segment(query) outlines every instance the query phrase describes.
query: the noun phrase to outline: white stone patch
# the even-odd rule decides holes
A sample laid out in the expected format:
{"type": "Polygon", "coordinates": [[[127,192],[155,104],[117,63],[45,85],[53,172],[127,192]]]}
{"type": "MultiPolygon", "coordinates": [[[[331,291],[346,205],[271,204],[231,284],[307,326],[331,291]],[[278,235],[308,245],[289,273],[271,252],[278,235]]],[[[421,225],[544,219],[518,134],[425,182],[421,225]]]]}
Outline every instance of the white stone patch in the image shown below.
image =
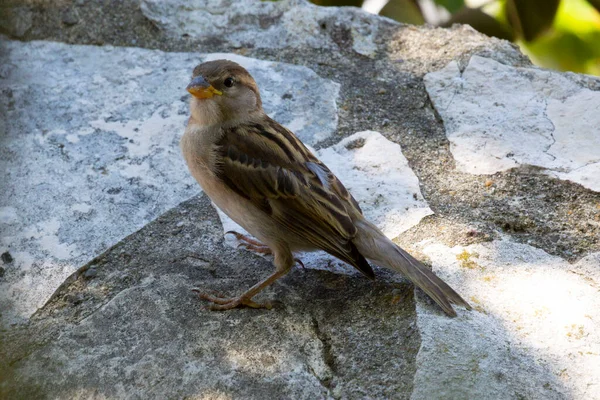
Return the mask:
{"type": "Polygon", "coordinates": [[[595,253],[572,265],[537,248],[507,240],[499,240],[465,247],[449,248],[443,245],[423,243],[424,251],[432,260],[435,272],[475,307],[473,311],[460,310],[456,319],[448,319],[422,292],[417,303],[418,323],[422,344],[417,359],[417,371],[412,399],[450,398],[531,399],[600,399],[600,253],[595,253]]]}
{"type": "Polygon", "coordinates": [[[186,107],[186,102],[181,100],[166,106],[158,108],[149,118],[139,120],[111,121],[109,114],[101,115],[98,120],[90,121],[90,126],[96,129],[115,133],[125,140],[123,145],[125,146],[129,155],[133,157],[142,157],[150,153],[153,147],[169,147],[173,139],[173,135],[165,135],[164,132],[177,129],[182,126],[185,126],[188,116],[184,111],[186,107]],[[171,118],[164,118],[168,116],[171,118]]]}
{"type": "Polygon", "coordinates": [[[362,55],[373,57],[377,49],[375,41],[381,19],[361,10],[348,7],[318,7],[304,0],[270,1],[236,0],[234,8],[229,2],[215,1],[157,0],[142,0],[140,8],[146,17],[170,33],[178,37],[185,35],[201,38],[225,38],[232,46],[262,48],[282,48],[307,47],[333,50],[339,48],[329,31],[332,25],[348,27],[352,36],[353,50],[362,55]],[[235,24],[229,23],[233,19],[235,24]]]}
{"type": "Polygon", "coordinates": [[[78,143],[79,141],[79,139],[78,135],[74,134],[70,134],[65,136],[67,140],[71,143],[78,143]]]}
{"type": "Polygon", "coordinates": [[[61,224],[57,218],[52,218],[48,220],[44,220],[36,224],[27,227],[22,234],[21,238],[25,240],[34,241],[38,244],[40,250],[46,257],[44,258],[51,258],[62,261],[71,259],[76,257],[77,247],[75,244],[70,245],[59,240],[58,234],[61,224]]]}
{"type": "MultiPolygon", "coordinates": [[[[364,131],[355,134],[328,148],[315,152],[318,158],[330,168],[357,200],[366,217],[380,228],[388,237],[393,238],[414,226],[424,217],[433,213],[423,198],[420,189],[418,179],[408,164],[399,145],[388,140],[379,133],[372,131],[364,131]]],[[[322,252],[299,255],[305,266],[317,269],[335,269],[341,271],[346,270],[342,262],[322,252]]],[[[224,232],[231,231],[248,233],[219,210],[219,215],[223,224],[224,232]]],[[[226,235],[227,242],[235,247],[237,242],[232,235],[226,235]]]]}
{"type": "Polygon", "coordinates": [[[365,131],[356,133],[333,146],[317,152],[319,159],[327,165],[353,195],[370,221],[374,223],[390,238],[394,238],[403,232],[418,224],[422,218],[433,213],[422,196],[418,179],[408,164],[407,160],[404,156],[399,145],[388,140],[379,133],[374,131],[365,131]]]}
{"type": "Polygon", "coordinates": [[[7,206],[5,207],[0,207],[0,224],[5,224],[9,225],[11,224],[15,224],[19,222],[19,218],[16,207],[7,206]]]}
{"type": "Polygon", "coordinates": [[[77,203],[79,204],[75,204],[71,207],[73,211],[84,213],[87,213],[91,211],[93,209],[92,208],[89,204],[83,203],[77,203]]]}
{"type": "Polygon", "coordinates": [[[321,78],[308,68],[252,59],[230,54],[165,53],[160,51],[118,47],[78,46],[47,42],[16,42],[2,39],[0,45],[3,61],[0,67],[0,134],[3,138],[0,154],[0,169],[3,174],[0,196],[0,254],[8,250],[15,260],[5,267],[6,272],[0,283],[0,306],[3,322],[16,321],[27,317],[43,304],[64,279],[78,267],[169,209],[199,192],[200,188],[190,175],[181,156],[178,143],[187,122],[189,96],[185,89],[194,67],[205,59],[230,58],[244,65],[256,79],[261,91],[265,110],[280,122],[303,121],[297,132],[306,141],[326,139],[335,131],[337,124],[336,100],[339,90],[339,84],[321,78]]]}
{"type": "Polygon", "coordinates": [[[474,174],[490,174],[527,164],[545,168],[548,174],[578,183],[595,191],[600,191],[600,93],[583,87],[567,74],[530,68],[517,68],[501,64],[488,58],[473,56],[465,70],[461,73],[456,62],[452,62],[442,70],[427,74],[424,79],[427,89],[436,109],[443,119],[458,170],[474,174]]]}

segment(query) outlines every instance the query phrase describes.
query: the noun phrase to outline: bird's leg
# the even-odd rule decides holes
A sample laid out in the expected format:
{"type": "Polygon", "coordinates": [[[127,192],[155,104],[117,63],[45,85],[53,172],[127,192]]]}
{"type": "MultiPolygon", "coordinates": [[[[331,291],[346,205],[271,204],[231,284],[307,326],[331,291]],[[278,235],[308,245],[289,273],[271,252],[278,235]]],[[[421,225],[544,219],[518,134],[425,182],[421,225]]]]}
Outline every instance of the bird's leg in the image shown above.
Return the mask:
{"type": "MultiPolygon", "coordinates": [[[[272,255],[273,253],[271,249],[267,246],[259,241],[252,238],[246,235],[233,231],[228,231],[224,234],[230,234],[234,235],[239,242],[238,247],[243,247],[247,250],[263,255],[272,255]]],[[[306,268],[303,263],[299,258],[294,258],[294,261],[299,264],[302,268],[306,268]]]]}
{"type": "Polygon", "coordinates": [[[259,241],[252,238],[246,235],[233,231],[229,231],[224,234],[230,234],[234,235],[239,242],[238,247],[242,246],[248,250],[264,255],[271,255],[272,253],[270,248],[259,241]]]}
{"type": "Polygon", "coordinates": [[[226,298],[209,294],[198,289],[193,290],[198,293],[200,298],[214,303],[210,308],[212,310],[225,310],[245,306],[253,308],[265,308],[269,309],[272,307],[270,303],[257,303],[252,300],[253,297],[265,288],[289,272],[295,261],[292,254],[286,247],[285,249],[276,249],[274,252],[275,257],[274,262],[276,268],[275,272],[265,279],[253,286],[240,296],[232,298],[226,298]]]}

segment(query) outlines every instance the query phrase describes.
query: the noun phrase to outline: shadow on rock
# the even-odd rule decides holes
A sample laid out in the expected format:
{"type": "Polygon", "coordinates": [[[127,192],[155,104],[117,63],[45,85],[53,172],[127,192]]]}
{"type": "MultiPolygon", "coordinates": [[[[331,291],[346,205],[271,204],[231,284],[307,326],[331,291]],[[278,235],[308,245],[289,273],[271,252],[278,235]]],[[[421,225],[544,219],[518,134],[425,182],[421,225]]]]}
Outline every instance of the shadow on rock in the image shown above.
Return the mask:
{"type": "Polygon", "coordinates": [[[66,398],[104,396],[108,397],[153,398],[215,397],[220,398],[323,398],[328,396],[350,398],[410,398],[415,370],[415,358],[421,342],[416,327],[412,287],[401,283],[372,282],[358,275],[339,275],[326,271],[296,269],[258,297],[263,300],[268,297],[276,304],[272,310],[237,309],[224,312],[209,311],[191,290],[196,286],[234,295],[268,274],[273,268],[268,260],[224,246],[218,219],[207,197],[201,196],[184,203],[118,244],[71,276],[27,325],[8,329],[0,345],[0,398],[66,398]]]}

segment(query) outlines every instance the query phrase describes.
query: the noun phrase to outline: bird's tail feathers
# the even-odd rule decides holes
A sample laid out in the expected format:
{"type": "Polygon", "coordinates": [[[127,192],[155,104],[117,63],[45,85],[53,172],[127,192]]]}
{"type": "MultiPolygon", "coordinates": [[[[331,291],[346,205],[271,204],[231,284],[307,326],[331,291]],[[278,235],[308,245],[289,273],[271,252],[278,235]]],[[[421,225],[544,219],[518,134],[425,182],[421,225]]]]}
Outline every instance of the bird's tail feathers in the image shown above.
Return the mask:
{"type": "Polygon", "coordinates": [[[361,254],[366,258],[376,264],[401,273],[432,298],[443,310],[447,314],[451,316],[457,316],[452,304],[465,307],[470,310],[471,306],[453,289],[423,264],[390,240],[374,225],[365,220],[357,223],[359,230],[354,242],[361,254]]]}

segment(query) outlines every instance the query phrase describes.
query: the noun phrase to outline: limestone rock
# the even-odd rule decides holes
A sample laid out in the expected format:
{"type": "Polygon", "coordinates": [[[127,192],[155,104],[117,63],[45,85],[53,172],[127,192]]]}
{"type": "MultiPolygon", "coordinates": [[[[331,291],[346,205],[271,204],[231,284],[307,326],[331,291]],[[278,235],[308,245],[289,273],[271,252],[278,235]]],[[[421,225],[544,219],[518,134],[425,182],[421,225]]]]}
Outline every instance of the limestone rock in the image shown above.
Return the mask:
{"type": "Polygon", "coordinates": [[[529,68],[518,68],[507,66],[486,58],[474,56],[462,72],[455,61],[443,69],[429,74],[425,78],[426,87],[437,110],[443,118],[454,157],[460,170],[477,174],[490,174],[523,165],[532,165],[545,168],[549,174],[576,182],[595,191],[600,191],[600,135],[590,134],[600,127],[600,92],[589,87],[600,88],[600,79],[591,78],[586,82],[574,75],[529,68]]]}
{"type": "Polygon", "coordinates": [[[457,321],[441,317],[428,300],[421,297],[417,307],[418,323],[422,344],[417,360],[417,371],[412,399],[448,398],[539,399],[600,399],[600,387],[596,384],[600,371],[600,327],[597,322],[600,318],[600,253],[594,253],[572,264],[530,246],[504,239],[476,245],[448,247],[440,244],[424,244],[424,251],[432,260],[435,272],[457,289],[474,307],[473,312],[462,312],[457,321]]]}
{"type": "Polygon", "coordinates": [[[185,89],[194,66],[203,61],[227,57],[241,63],[255,76],[261,89],[265,110],[274,118],[290,127],[309,144],[325,139],[335,131],[337,124],[336,101],[340,85],[321,78],[305,67],[257,60],[229,54],[168,53],[143,49],[81,46],[42,42],[25,43],[4,40],[0,45],[7,62],[0,67],[0,80],[3,145],[0,151],[0,167],[4,173],[3,189],[0,193],[0,252],[9,251],[15,261],[0,283],[0,304],[5,311],[1,318],[11,321],[26,318],[45,302],[55,288],[75,269],[169,209],[199,192],[199,187],[189,174],[179,151],[179,142],[188,118],[188,95],[185,89]]]}
{"type": "Polygon", "coordinates": [[[305,399],[326,398],[410,398],[415,354],[418,348],[414,307],[410,305],[412,290],[404,283],[373,282],[361,276],[351,276],[297,268],[258,299],[274,301],[274,310],[240,309],[225,313],[208,311],[191,289],[217,290],[233,296],[273,271],[272,266],[261,258],[224,246],[220,224],[207,198],[203,196],[185,202],[88,264],[68,279],[48,303],[24,326],[4,333],[0,346],[0,398],[20,399],[49,398],[261,398],[267,397],[305,399]],[[85,272],[93,268],[98,272],[93,278],[86,277],[85,272]]]}
{"type": "Polygon", "coordinates": [[[0,168],[7,172],[0,192],[0,303],[3,326],[0,331],[0,398],[598,398],[598,252],[600,252],[600,194],[588,169],[597,165],[592,112],[600,85],[596,78],[538,70],[511,43],[488,38],[467,27],[449,29],[407,26],[350,8],[318,8],[305,1],[123,0],[108,7],[98,0],[78,1],[69,8],[62,1],[31,2],[21,32],[7,32],[5,23],[15,24],[14,16],[1,21],[7,34],[21,34],[22,43],[1,39],[0,168]],[[458,310],[458,318],[449,319],[418,290],[414,299],[413,290],[400,276],[375,268],[378,280],[370,283],[352,269],[312,253],[306,269],[298,269],[259,295],[258,300],[274,302],[272,311],[243,309],[224,313],[208,312],[190,289],[197,286],[233,296],[268,274],[272,267],[269,261],[224,245],[222,225],[207,199],[201,196],[186,201],[200,190],[188,175],[176,147],[187,116],[185,87],[191,68],[200,61],[219,56],[239,60],[254,74],[273,118],[295,130],[355,193],[368,216],[378,222],[394,240],[433,268],[473,304],[475,311],[458,310]],[[494,149],[481,146],[485,134],[493,137],[494,149]],[[55,292],[55,295],[30,318],[26,318],[55,292]],[[96,46],[58,44],[50,40],[96,46]]]}
{"type": "Polygon", "coordinates": [[[185,35],[207,39],[216,38],[227,41],[233,47],[285,48],[293,47],[305,47],[333,50],[339,49],[335,38],[326,33],[337,32],[337,41],[349,41],[354,51],[364,56],[373,56],[378,47],[375,42],[380,24],[391,24],[383,18],[377,18],[367,13],[350,8],[340,8],[332,9],[316,6],[304,0],[266,1],[259,2],[251,0],[231,1],[216,0],[185,2],[178,0],[161,1],[157,0],[141,0],[141,9],[145,16],[170,33],[177,36],[185,35]]]}

